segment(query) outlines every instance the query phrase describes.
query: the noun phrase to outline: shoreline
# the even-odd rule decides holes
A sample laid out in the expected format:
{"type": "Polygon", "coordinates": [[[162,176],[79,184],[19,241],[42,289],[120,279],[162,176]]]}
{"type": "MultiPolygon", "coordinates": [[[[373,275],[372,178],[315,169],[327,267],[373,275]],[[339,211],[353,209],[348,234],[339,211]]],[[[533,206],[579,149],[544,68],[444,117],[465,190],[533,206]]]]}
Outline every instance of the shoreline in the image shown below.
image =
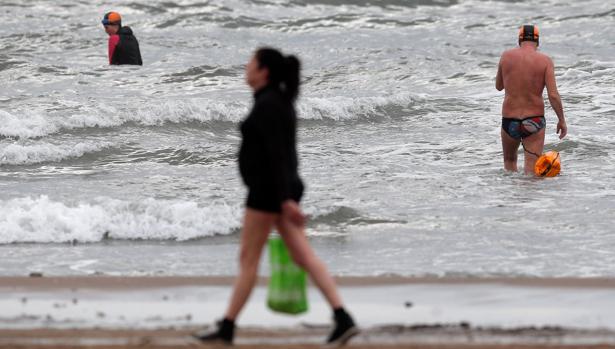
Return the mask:
{"type": "MultiPolygon", "coordinates": [[[[389,326],[365,329],[349,343],[350,348],[426,348],[463,349],[467,348],[498,349],[562,348],[571,349],[591,348],[610,349],[615,348],[615,333],[602,330],[588,331],[554,328],[527,328],[503,330],[495,328],[483,329],[458,326],[404,327],[389,326]]],[[[207,346],[200,343],[190,336],[197,328],[180,328],[175,329],[140,330],[122,329],[115,330],[103,329],[69,329],[59,330],[41,329],[19,330],[0,330],[0,349],[17,348],[27,349],[50,348],[62,349],[77,348],[117,349],[140,348],[170,348],[221,347],[215,345],[207,346]]],[[[238,328],[234,345],[243,348],[293,348],[298,349],[321,348],[328,329],[307,327],[290,329],[260,328],[238,328]]]]}
{"type": "MultiPolygon", "coordinates": [[[[578,349],[583,348],[615,348],[615,278],[457,278],[381,276],[377,277],[336,277],[345,303],[363,331],[351,344],[351,348],[481,348],[485,349],[556,348],[578,349]]],[[[190,333],[212,325],[225,310],[234,277],[227,276],[209,277],[161,276],[137,277],[107,276],[21,277],[0,277],[0,349],[16,348],[29,349],[55,348],[62,349],[92,348],[109,349],[202,347],[190,337],[190,333]]],[[[238,323],[237,346],[245,348],[320,348],[330,329],[330,308],[317,290],[312,285],[308,288],[309,312],[297,316],[274,314],[267,307],[267,278],[261,277],[238,323]]]]}
{"type": "MultiPolygon", "coordinates": [[[[202,286],[232,286],[235,276],[107,276],[103,275],[71,276],[46,276],[0,276],[0,288],[16,287],[23,288],[36,288],[42,290],[64,289],[71,288],[104,289],[113,289],[134,288],[143,289],[152,288],[202,286]]],[[[344,287],[405,285],[417,285],[421,284],[432,285],[500,285],[526,287],[569,288],[598,288],[615,289],[615,278],[593,277],[584,278],[564,277],[449,277],[423,276],[419,277],[393,276],[344,276],[335,278],[337,284],[344,287]]],[[[259,277],[257,282],[258,286],[267,286],[268,277],[259,277]]]]}

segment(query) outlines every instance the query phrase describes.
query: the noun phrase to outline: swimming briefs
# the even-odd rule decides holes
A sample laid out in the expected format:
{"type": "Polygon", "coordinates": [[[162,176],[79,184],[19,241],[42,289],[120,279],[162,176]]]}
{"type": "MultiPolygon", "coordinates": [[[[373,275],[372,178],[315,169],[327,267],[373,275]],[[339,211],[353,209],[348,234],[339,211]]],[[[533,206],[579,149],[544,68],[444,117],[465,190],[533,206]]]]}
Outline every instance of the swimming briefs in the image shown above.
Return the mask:
{"type": "Polygon", "coordinates": [[[502,118],[502,129],[511,137],[518,140],[521,140],[530,136],[538,132],[546,126],[546,121],[544,116],[533,116],[522,119],[508,118],[502,118]]]}

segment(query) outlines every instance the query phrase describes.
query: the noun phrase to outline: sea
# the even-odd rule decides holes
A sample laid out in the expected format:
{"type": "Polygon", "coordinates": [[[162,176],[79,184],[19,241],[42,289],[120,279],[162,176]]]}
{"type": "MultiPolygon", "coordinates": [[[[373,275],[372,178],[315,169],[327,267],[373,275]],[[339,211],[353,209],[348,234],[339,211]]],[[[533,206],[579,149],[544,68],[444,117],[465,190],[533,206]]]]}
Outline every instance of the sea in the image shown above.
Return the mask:
{"type": "MultiPolygon", "coordinates": [[[[246,191],[238,174],[239,125],[252,105],[252,94],[245,82],[244,67],[256,49],[267,45],[297,56],[302,62],[301,94],[297,102],[300,173],[307,187],[302,206],[309,219],[305,234],[333,274],[342,276],[615,277],[615,7],[611,1],[435,0],[238,0],[212,1],[180,0],[1,0],[0,11],[0,275],[228,275],[235,275],[246,191]],[[559,177],[542,179],[504,171],[500,138],[502,93],[494,88],[500,53],[517,45],[518,27],[533,23],[541,29],[540,50],[552,57],[570,134],[561,141],[555,131],[557,117],[546,101],[547,136],[545,150],[558,150],[563,166],[559,177]],[[104,13],[117,10],[139,39],[144,66],[108,66],[106,35],[100,22],[104,13]]],[[[263,257],[261,274],[268,274],[267,257],[263,257]]]]}

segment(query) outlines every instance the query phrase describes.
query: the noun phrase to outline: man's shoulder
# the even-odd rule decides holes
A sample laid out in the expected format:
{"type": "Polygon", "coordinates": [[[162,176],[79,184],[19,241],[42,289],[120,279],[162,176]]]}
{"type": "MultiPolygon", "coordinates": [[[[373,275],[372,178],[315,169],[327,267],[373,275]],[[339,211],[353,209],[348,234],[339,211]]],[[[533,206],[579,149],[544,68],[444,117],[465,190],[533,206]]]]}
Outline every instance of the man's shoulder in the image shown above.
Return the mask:
{"type": "Polygon", "coordinates": [[[519,53],[520,53],[518,48],[510,48],[512,49],[505,50],[502,54],[500,60],[501,63],[505,65],[509,64],[513,62],[519,57],[519,53]]]}
{"type": "Polygon", "coordinates": [[[520,49],[518,47],[514,47],[506,50],[502,53],[502,56],[508,56],[516,54],[520,49]]]}
{"type": "Polygon", "coordinates": [[[546,61],[551,61],[551,60],[550,56],[545,53],[538,51],[536,51],[537,54],[540,58],[545,60],[546,61]]]}
{"type": "Polygon", "coordinates": [[[502,53],[502,59],[509,59],[507,58],[513,59],[523,57],[531,56],[535,59],[547,62],[552,60],[547,54],[536,50],[530,53],[517,47],[518,48],[512,48],[507,50],[502,53]]]}

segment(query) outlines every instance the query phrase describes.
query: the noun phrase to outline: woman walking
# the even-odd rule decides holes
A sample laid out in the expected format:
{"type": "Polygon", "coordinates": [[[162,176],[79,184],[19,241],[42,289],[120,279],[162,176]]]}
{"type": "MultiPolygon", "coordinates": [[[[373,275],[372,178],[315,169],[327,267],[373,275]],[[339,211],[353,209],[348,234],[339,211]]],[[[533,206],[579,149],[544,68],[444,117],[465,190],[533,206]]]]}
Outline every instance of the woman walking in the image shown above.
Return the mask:
{"type": "Polygon", "coordinates": [[[335,326],[327,341],[331,345],[342,345],[359,332],[353,320],[344,309],[334,281],[324,265],[311,248],[304,231],[305,218],[299,206],[304,187],[297,171],[298,163],[296,148],[296,117],[294,102],[299,92],[300,64],[295,56],[284,56],[277,50],[270,48],[259,48],[246,67],[246,81],[254,93],[254,104],[248,116],[241,124],[242,142],[239,154],[239,165],[242,178],[249,190],[241,235],[239,264],[240,270],[235,283],[231,299],[224,318],[213,332],[195,334],[202,342],[220,342],[232,344],[236,319],[247,301],[256,281],[259,262],[263,248],[271,231],[275,228],[281,235],[295,263],[305,269],[315,284],[321,291],[333,310],[335,326]]]}

